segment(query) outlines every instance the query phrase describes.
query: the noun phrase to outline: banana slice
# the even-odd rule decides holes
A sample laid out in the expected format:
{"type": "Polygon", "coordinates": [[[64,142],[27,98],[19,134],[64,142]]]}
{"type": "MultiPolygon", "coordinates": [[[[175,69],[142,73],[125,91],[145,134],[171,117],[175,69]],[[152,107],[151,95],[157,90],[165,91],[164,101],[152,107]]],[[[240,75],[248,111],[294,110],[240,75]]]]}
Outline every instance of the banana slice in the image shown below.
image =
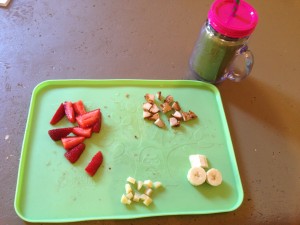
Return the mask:
{"type": "Polygon", "coordinates": [[[187,177],[188,181],[193,185],[196,186],[198,186],[204,183],[206,179],[206,174],[205,170],[201,167],[193,167],[188,171],[187,177]]]}
{"type": "Polygon", "coordinates": [[[219,186],[222,182],[222,175],[220,171],[214,168],[212,168],[207,171],[207,183],[213,186],[219,186]]]}
{"type": "Polygon", "coordinates": [[[194,155],[190,155],[189,158],[189,162],[190,160],[191,167],[197,167],[208,168],[208,164],[207,157],[204,155],[196,154],[194,155]]]}

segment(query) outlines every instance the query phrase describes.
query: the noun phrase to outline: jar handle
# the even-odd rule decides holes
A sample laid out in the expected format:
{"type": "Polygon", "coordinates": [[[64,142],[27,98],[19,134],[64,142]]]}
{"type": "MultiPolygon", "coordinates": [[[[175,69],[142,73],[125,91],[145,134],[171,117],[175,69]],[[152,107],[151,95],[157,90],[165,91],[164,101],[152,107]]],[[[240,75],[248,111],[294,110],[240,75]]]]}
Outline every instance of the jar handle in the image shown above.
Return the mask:
{"type": "Polygon", "coordinates": [[[249,50],[247,45],[244,45],[243,47],[238,50],[233,60],[227,69],[227,72],[225,76],[228,79],[237,82],[241,81],[249,75],[252,69],[254,62],[254,57],[251,51],[249,50]]]}

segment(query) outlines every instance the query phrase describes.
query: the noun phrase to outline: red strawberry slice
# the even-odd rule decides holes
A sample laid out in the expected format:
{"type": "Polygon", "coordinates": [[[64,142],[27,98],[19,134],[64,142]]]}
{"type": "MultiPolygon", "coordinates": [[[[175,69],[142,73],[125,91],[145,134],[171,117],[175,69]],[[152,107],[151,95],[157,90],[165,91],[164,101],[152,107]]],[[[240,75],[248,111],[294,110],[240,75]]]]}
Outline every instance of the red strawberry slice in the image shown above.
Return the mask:
{"type": "Polygon", "coordinates": [[[87,138],[91,137],[92,132],[92,128],[88,128],[74,127],[72,131],[72,133],[73,133],[77,136],[85,137],[87,138]]]}
{"type": "Polygon", "coordinates": [[[101,129],[101,122],[99,120],[93,125],[92,130],[92,132],[97,133],[99,133],[101,129]]]}
{"type": "Polygon", "coordinates": [[[64,155],[71,163],[75,163],[78,160],[85,148],[85,144],[83,143],[81,143],[79,144],[65,153],[64,155]]]}
{"type": "Polygon", "coordinates": [[[66,137],[61,139],[63,145],[66,150],[69,150],[76,146],[84,141],[85,138],[83,137],[66,137]]]}
{"type": "Polygon", "coordinates": [[[103,161],[103,156],[101,151],[98,151],[93,157],[91,161],[89,163],[85,169],[85,170],[90,176],[94,176],[94,175],[97,171],[98,169],[101,165],[103,161]]]}
{"type": "Polygon", "coordinates": [[[72,132],[73,128],[74,127],[70,127],[66,128],[62,128],[52,129],[48,131],[48,133],[52,140],[56,141],[60,140],[68,135],[72,132]]]}
{"type": "Polygon", "coordinates": [[[75,112],[76,115],[82,115],[86,113],[86,111],[83,103],[82,100],[80,100],[74,103],[73,104],[73,108],[75,112]]]}
{"type": "Polygon", "coordinates": [[[65,113],[68,119],[71,123],[74,123],[76,121],[75,116],[75,111],[74,111],[72,102],[68,101],[67,101],[65,102],[64,103],[64,107],[65,113]]]}
{"type": "Polygon", "coordinates": [[[84,114],[76,117],[77,122],[80,127],[85,128],[92,127],[96,122],[100,120],[100,109],[96,109],[96,110],[91,111],[84,114]]]}
{"type": "Polygon", "coordinates": [[[57,123],[64,117],[65,113],[64,106],[62,102],[60,105],[53,116],[50,122],[50,124],[55,125],[57,123]]]}

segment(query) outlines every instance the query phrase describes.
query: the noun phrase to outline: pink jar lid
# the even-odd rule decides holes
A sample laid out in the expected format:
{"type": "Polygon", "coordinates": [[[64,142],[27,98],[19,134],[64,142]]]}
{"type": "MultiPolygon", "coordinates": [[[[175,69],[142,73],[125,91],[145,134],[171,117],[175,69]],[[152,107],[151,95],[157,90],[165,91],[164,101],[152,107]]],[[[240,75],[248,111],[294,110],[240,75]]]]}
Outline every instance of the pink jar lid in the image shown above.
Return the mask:
{"type": "Polygon", "coordinates": [[[208,19],[211,26],[218,32],[223,35],[234,38],[241,38],[249,36],[254,30],[257,24],[258,20],[258,16],[256,11],[251,5],[244,1],[240,0],[240,3],[234,15],[234,8],[236,5],[236,0],[216,0],[212,5],[208,13],[208,19]]]}

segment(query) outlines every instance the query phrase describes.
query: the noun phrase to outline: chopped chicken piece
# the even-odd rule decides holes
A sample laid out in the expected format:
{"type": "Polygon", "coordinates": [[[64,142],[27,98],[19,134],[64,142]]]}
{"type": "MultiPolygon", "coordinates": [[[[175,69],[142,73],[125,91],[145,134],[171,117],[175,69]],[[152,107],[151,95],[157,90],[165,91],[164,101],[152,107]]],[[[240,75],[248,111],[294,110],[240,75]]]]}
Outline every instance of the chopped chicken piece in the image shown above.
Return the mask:
{"type": "Polygon", "coordinates": [[[172,110],[172,107],[168,104],[170,103],[164,102],[165,103],[161,104],[162,112],[165,113],[166,113],[172,110]]]}
{"type": "Polygon", "coordinates": [[[155,96],[152,94],[148,94],[148,93],[144,96],[146,100],[146,101],[152,104],[153,102],[154,104],[155,96]]]}
{"type": "Polygon", "coordinates": [[[171,128],[172,127],[176,127],[180,126],[180,121],[178,121],[175,117],[171,117],[169,120],[171,128]]]}

